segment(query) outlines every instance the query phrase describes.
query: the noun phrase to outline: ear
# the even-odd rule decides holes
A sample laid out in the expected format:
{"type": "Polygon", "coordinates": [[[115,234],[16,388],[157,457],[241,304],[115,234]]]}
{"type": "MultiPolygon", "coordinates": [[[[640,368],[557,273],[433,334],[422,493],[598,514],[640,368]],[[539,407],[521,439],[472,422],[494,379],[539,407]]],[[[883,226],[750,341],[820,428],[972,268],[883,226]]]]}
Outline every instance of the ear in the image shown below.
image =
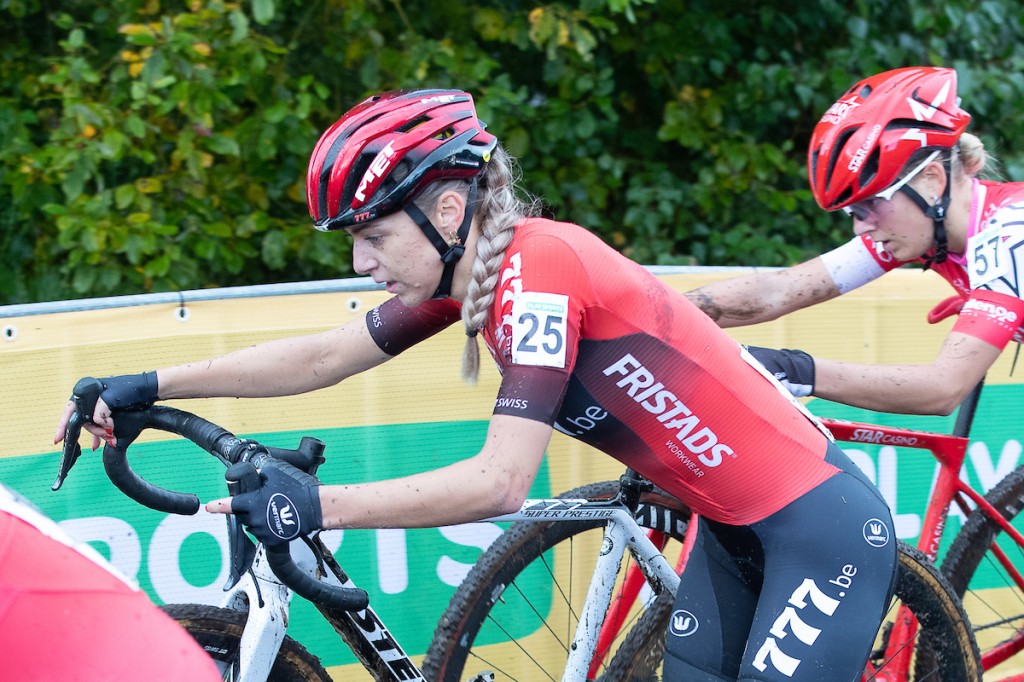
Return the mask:
{"type": "Polygon", "coordinates": [[[944,165],[937,161],[931,161],[925,168],[920,176],[925,185],[927,192],[920,192],[924,196],[941,196],[948,180],[944,165]]]}
{"type": "Polygon", "coordinates": [[[440,234],[447,240],[450,233],[456,233],[462,222],[466,208],[466,197],[453,189],[445,192],[438,198],[435,209],[434,223],[440,234]]]}

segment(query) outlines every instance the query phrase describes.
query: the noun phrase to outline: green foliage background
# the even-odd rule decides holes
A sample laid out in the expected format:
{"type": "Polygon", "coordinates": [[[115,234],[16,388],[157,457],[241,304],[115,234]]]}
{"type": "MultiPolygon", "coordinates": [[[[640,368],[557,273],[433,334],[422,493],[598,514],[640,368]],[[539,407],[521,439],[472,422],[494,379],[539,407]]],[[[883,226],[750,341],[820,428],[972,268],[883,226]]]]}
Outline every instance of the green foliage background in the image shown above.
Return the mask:
{"type": "Polygon", "coordinates": [[[846,219],[818,210],[806,186],[804,163],[808,134],[823,110],[854,80],[877,71],[916,63],[957,67],[965,106],[975,115],[972,128],[1000,158],[1004,177],[1024,180],[1024,21],[1018,0],[761,0],[570,0],[542,3],[513,0],[255,0],[243,2],[132,0],[0,0],[0,304],[350,276],[349,239],[312,231],[303,201],[304,168],[318,134],[349,107],[373,91],[403,87],[459,87],[475,93],[481,116],[522,163],[525,187],[543,197],[553,215],[585,225],[638,261],[650,264],[786,265],[843,241],[850,229],[846,219]]]}

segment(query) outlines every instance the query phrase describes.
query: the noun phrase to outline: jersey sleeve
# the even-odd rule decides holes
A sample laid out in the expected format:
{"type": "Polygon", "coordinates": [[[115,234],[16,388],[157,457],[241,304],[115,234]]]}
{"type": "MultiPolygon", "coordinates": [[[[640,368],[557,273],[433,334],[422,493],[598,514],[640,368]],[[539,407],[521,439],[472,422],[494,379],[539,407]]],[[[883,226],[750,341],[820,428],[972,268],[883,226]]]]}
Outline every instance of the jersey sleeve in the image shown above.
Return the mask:
{"type": "Polygon", "coordinates": [[[575,362],[586,308],[594,296],[589,277],[577,253],[564,241],[546,234],[526,238],[509,259],[509,268],[503,277],[499,298],[510,301],[501,323],[507,335],[511,360],[505,369],[493,413],[520,416],[553,425],[560,408],[575,362]]]}
{"type": "Polygon", "coordinates": [[[891,270],[903,265],[903,261],[898,261],[880,244],[874,242],[869,235],[865,234],[855,238],[844,244],[822,255],[821,260],[840,293],[844,294],[862,286],[891,270]]]}
{"type": "Polygon", "coordinates": [[[963,333],[981,339],[1000,349],[1004,348],[1014,336],[1024,319],[1024,300],[1008,294],[982,289],[973,290],[961,311],[952,331],[963,333]]]}
{"type": "Polygon", "coordinates": [[[372,309],[366,314],[366,323],[372,338],[385,353],[394,356],[441,331],[460,319],[462,305],[450,299],[429,300],[413,308],[405,306],[398,298],[394,297],[372,309]]]}

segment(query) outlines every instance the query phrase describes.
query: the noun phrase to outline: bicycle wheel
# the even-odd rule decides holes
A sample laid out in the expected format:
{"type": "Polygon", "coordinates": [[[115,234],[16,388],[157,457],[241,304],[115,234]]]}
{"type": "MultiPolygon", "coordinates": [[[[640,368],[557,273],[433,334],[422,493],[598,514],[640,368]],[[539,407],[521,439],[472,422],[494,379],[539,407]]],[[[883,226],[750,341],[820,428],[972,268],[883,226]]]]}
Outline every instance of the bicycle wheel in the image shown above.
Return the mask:
{"type": "MultiPolygon", "coordinates": [[[[584,536],[602,533],[598,523],[537,522],[516,524],[486,552],[457,591],[440,623],[423,665],[428,678],[440,682],[455,682],[485,671],[494,672],[496,680],[560,679],[579,608],[568,605],[574,595],[585,596],[594,554],[578,548],[584,536]],[[538,574],[558,584],[541,598],[536,587],[525,575],[539,564],[538,574]],[[575,552],[583,565],[579,576],[562,564],[571,561],[575,552]],[[572,579],[583,587],[565,585],[562,580],[572,579]],[[526,615],[527,625],[516,621],[526,615]],[[544,554],[554,546],[554,556],[544,554]]],[[[901,544],[896,598],[881,630],[864,680],[875,679],[895,665],[883,655],[893,636],[891,624],[899,604],[906,603],[922,625],[917,637],[902,646],[912,652],[919,641],[928,642],[926,658],[911,656],[910,669],[916,672],[900,679],[942,682],[970,682],[979,679],[976,645],[958,600],[940,574],[918,551],[901,544]]],[[[665,635],[674,595],[662,594],[647,602],[622,628],[623,636],[593,678],[605,682],[651,682],[659,679],[665,635]]],[[[681,538],[689,512],[671,497],[666,500],[643,499],[641,511],[670,521],[674,537],[681,538]]],[[[592,488],[607,493],[615,484],[604,484],[599,487],[586,487],[565,495],[578,498],[592,488]]]]}
{"type": "MultiPolygon", "coordinates": [[[[494,673],[496,681],[560,679],[603,538],[604,524],[599,521],[519,522],[510,527],[481,557],[457,591],[440,621],[423,663],[425,677],[435,682],[460,682],[486,670],[494,673]]],[[[656,596],[642,593],[619,630],[627,636],[617,638],[595,678],[603,680],[657,680],[673,595],[656,596]],[[623,640],[631,643],[628,660],[620,659],[618,649],[623,640]],[[642,632],[627,637],[640,624],[642,632]]],[[[644,493],[636,516],[642,527],[660,530],[674,539],[667,555],[676,556],[691,512],[680,501],[659,490],[644,493]]],[[[609,499],[619,490],[616,482],[602,482],[582,487],[561,495],[566,498],[609,499]]],[[[627,553],[619,577],[634,560],[627,553]]]]}
{"type": "MultiPolygon", "coordinates": [[[[199,604],[172,604],[160,607],[184,628],[204,649],[214,660],[222,674],[236,666],[240,640],[247,614],[238,611],[199,604]]],[[[268,678],[269,682],[331,682],[331,678],[321,665],[319,659],[290,637],[286,635],[268,678]]]]}
{"type": "MultiPolygon", "coordinates": [[[[983,658],[989,679],[1000,679],[1024,673],[1024,635],[1020,632],[1024,625],[1024,591],[993,551],[994,545],[1018,572],[1024,569],[1024,549],[999,527],[996,520],[980,510],[975,510],[954,539],[941,567],[956,593],[960,596],[971,619],[983,658]]],[[[1018,530],[1024,529],[1024,517],[1017,518],[1024,505],[1024,468],[1017,468],[986,494],[986,498],[1003,517],[1011,521],[1018,530]]]]}
{"type": "Polygon", "coordinates": [[[879,629],[863,680],[873,679],[948,682],[972,682],[981,680],[979,653],[969,622],[960,601],[947,581],[922,552],[900,541],[898,556],[898,573],[895,595],[879,629]],[[898,618],[900,605],[907,606],[918,622],[918,628],[911,639],[900,642],[893,641],[893,623],[898,618]],[[907,669],[913,673],[905,676],[893,668],[902,663],[894,657],[908,654],[907,669]]]}

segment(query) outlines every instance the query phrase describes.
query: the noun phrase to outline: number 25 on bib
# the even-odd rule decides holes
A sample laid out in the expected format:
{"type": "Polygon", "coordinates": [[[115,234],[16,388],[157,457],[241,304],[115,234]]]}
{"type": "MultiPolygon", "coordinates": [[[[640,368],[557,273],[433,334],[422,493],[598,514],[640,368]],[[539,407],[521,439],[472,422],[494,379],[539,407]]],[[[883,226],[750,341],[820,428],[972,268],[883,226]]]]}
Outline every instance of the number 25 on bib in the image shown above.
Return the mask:
{"type": "Polygon", "coordinates": [[[512,359],[515,364],[565,368],[565,354],[567,319],[569,307],[567,295],[538,292],[524,292],[517,296],[513,304],[512,319],[512,359]]]}

